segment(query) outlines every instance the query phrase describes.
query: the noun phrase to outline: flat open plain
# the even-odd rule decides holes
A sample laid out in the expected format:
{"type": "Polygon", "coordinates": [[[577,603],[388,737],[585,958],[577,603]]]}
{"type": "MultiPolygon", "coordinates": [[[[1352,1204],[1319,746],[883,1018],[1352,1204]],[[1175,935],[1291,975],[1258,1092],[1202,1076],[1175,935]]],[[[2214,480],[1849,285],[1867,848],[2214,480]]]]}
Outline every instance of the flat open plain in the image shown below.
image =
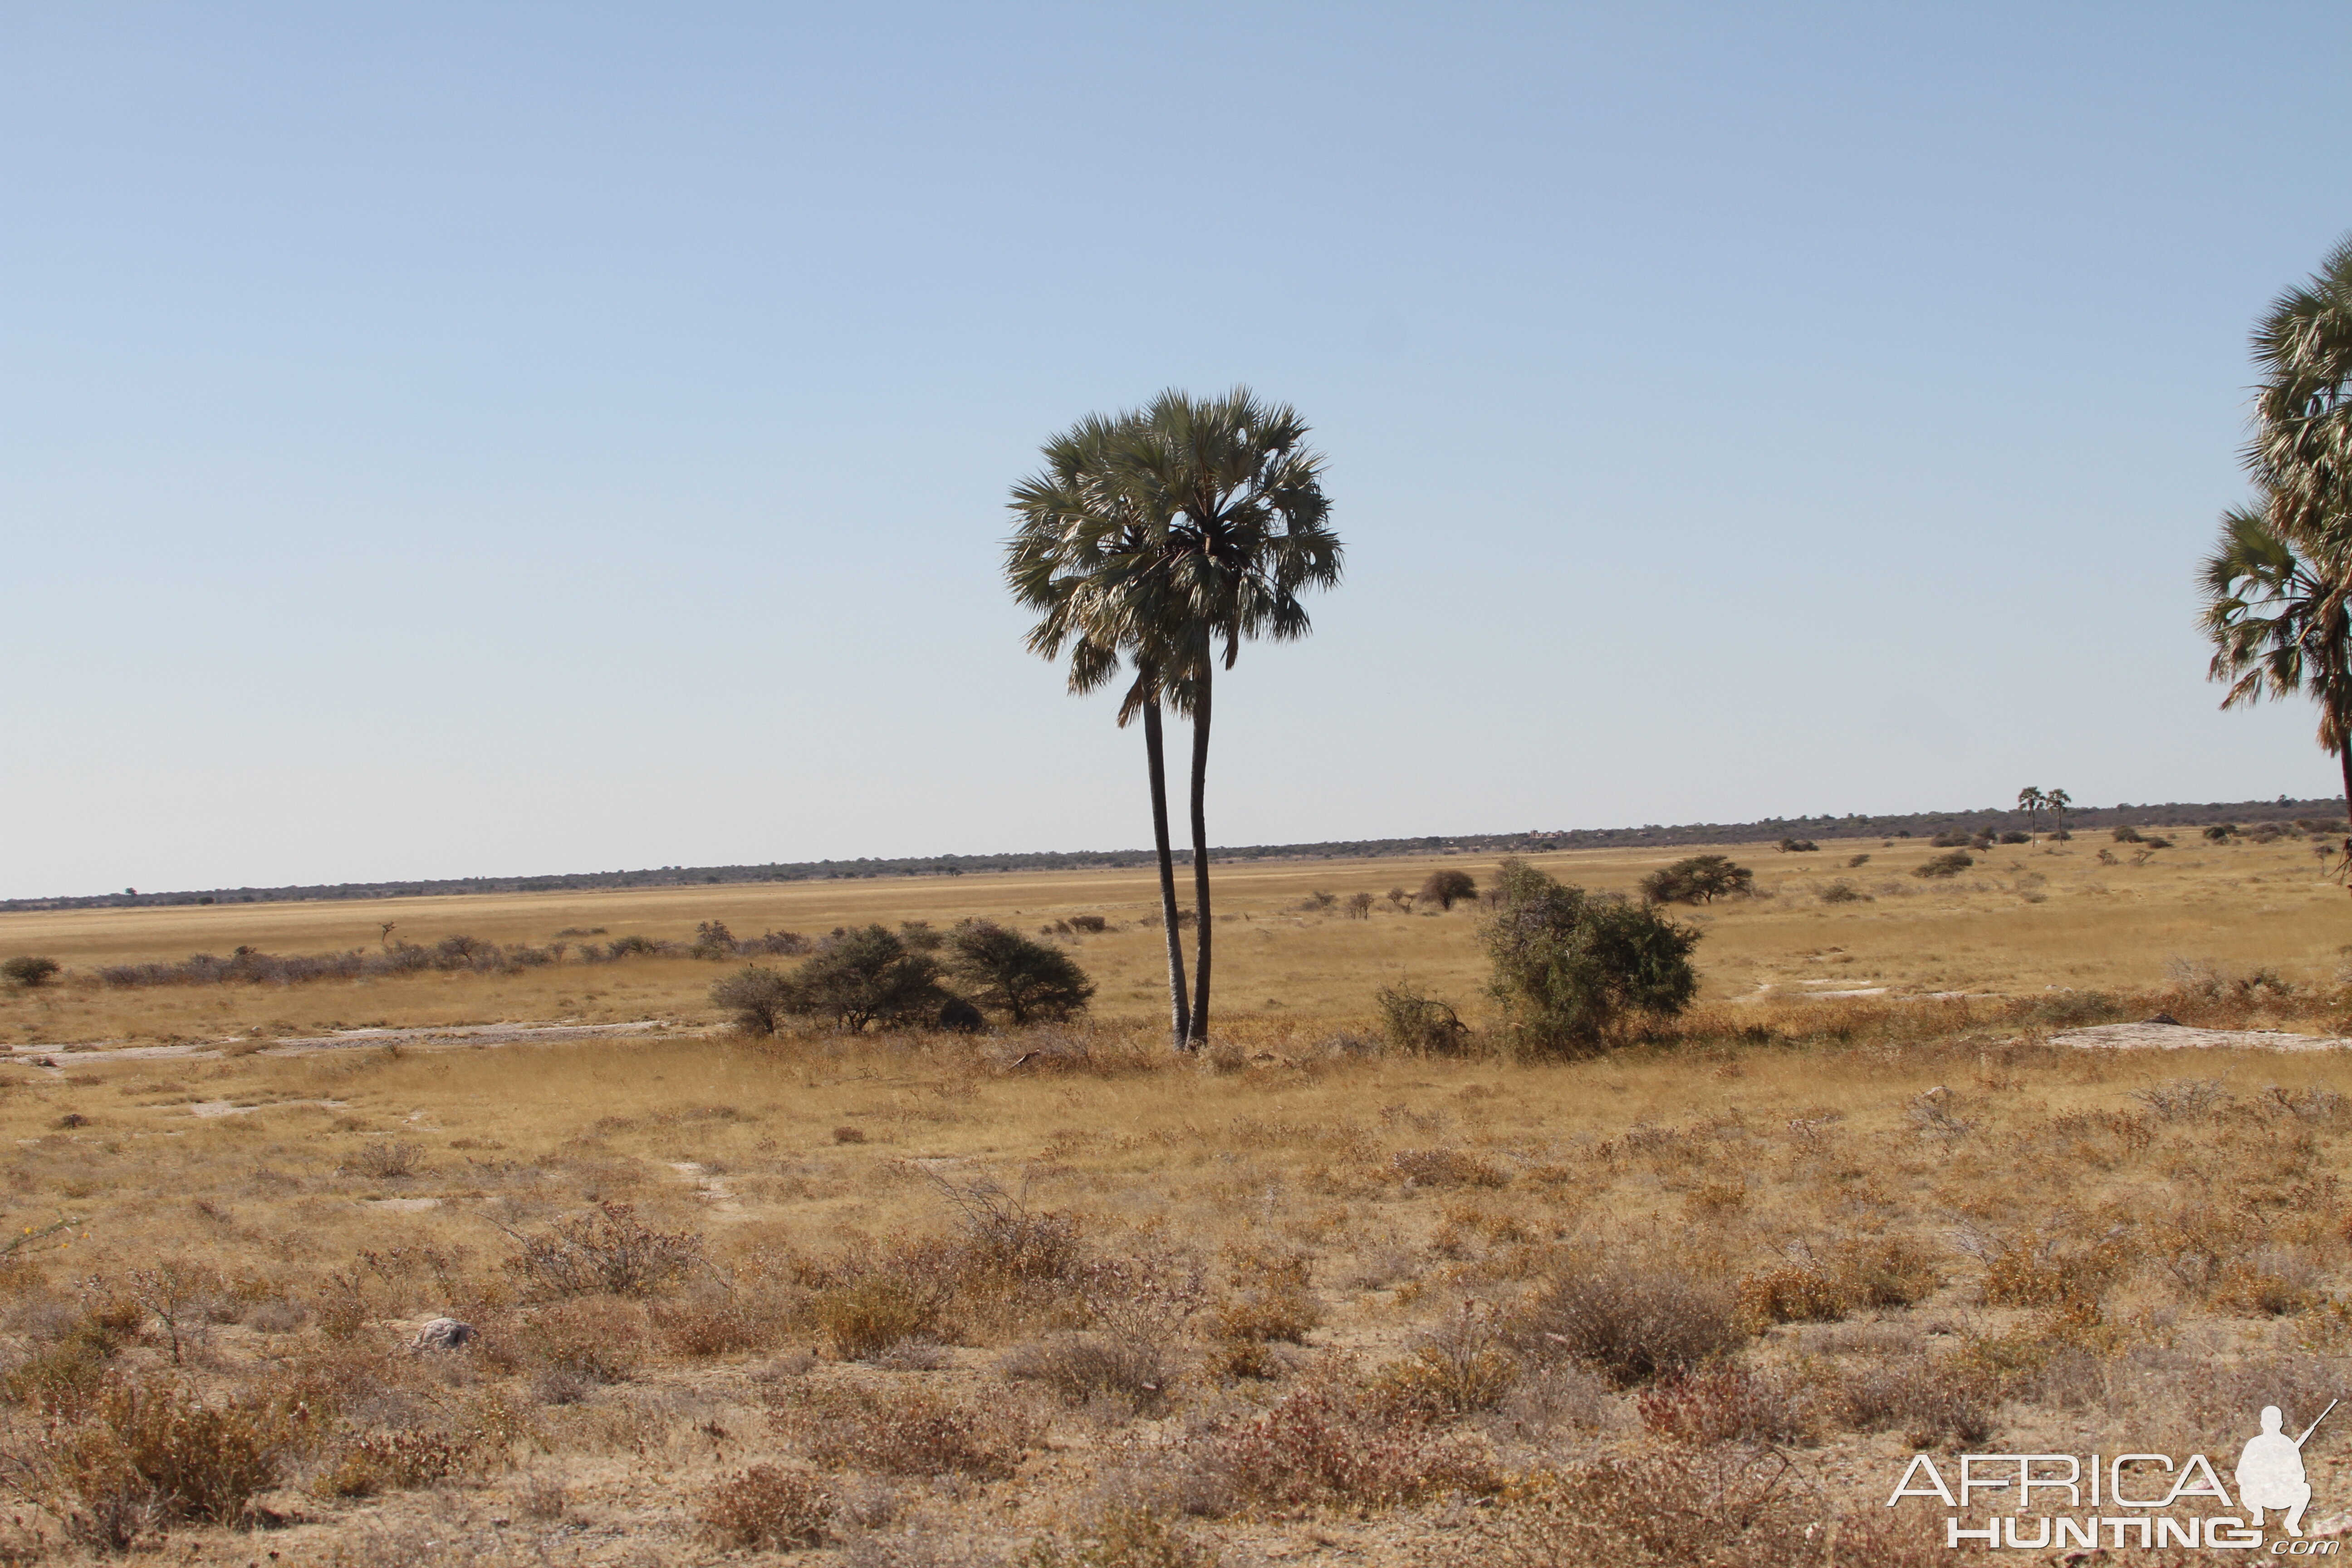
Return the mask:
{"type": "MultiPolygon", "coordinates": [[[[1811,855],[1735,847],[1765,896],[1699,908],[1702,1003],[1679,1026],[1591,1060],[1382,1053],[1370,993],[1407,979],[1484,1022],[1475,910],[1400,911],[1383,895],[1465,858],[1219,868],[1217,1052],[1179,1062],[1166,1050],[1151,882],[1131,872],[4,916],[0,953],[45,952],[68,965],[55,984],[0,995],[0,1100],[5,1229],[21,1239],[0,1270],[0,1445],[16,1559],[68,1561],[165,1539],[173,1562],[688,1563],[790,1546],[812,1563],[1906,1563],[1948,1560],[1933,1500],[1882,1506],[1913,1452],[2208,1452],[2224,1477],[2264,1403],[2306,1423],[2352,1373],[2352,1063],[2337,1053],[2067,1051],[2052,1034],[2166,1010],[2186,1024],[2341,1035],[2352,898],[2320,876],[2310,841],[2176,845],[2139,865],[2104,836],[1992,850],[1952,880],[1914,878],[1925,844],[1831,841],[1811,855]],[[740,936],[981,914],[1037,929],[1098,913],[1113,929],[1061,939],[1102,986],[1092,1022],[1016,1036],[738,1037],[705,999],[732,963],[671,955],[580,963],[583,942],[687,941],[714,919],[740,936]],[[543,967],[286,985],[101,986],[99,965],[377,947],[389,939],[570,946],[543,967]],[[271,1044],[342,1028],[653,1021],[644,1038],[380,1045],[278,1057],[271,1044]],[[467,1349],[412,1353],[417,1328],[446,1313],[477,1329],[467,1349]],[[1369,919],[1306,908],[1315,892],[1382,895],[1369,919]],[[201,1050],[173,1060],[114,1052],[171,1042],[201,1050]]],[[[2315,1525],[2352,1508],[2352,1424],[2329,1423],[2307,1446],[2315,1525]]],[[[1670,856],[1614,852],[1538,858],[1564,880],[1623,889],[1670,856]]]]}

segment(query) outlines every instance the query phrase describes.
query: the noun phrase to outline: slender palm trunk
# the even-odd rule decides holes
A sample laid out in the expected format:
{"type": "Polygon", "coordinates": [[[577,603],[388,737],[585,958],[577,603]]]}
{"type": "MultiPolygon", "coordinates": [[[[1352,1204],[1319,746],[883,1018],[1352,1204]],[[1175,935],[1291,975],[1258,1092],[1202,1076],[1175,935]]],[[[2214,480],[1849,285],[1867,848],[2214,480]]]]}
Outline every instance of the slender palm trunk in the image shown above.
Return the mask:
{"type": "Polygon", "coordinates": [[[1143,710],[1154,831],[1161,898],[1161,916],[1167,942],[1172,1044],[1179,1052],[1186,1050],[1190,1023],[1183,954],[1181,941],[1168,812],[1160,709],[1156,684],[1143,710]]]}
{"type": "Polygon", "coordinates": [[[1192,836],[1196,923],[1195,951],[1196,965],[1190,1037],[1196,1047],[1206,1043],[1208,1036],[1213,932],[1209,853],[1205,826],[1204,790],[1212,718],[1211,659],[1203,654],[1199,669],[1192,719],[1192,744],[1190,786],[1191,827],[1192,836]]]}
{"type": "MultiPolygon", "coordinates": [[[[2346,786],[2346,801],[2348,822],[2352,822],[2352,737],[2347,737],[2347,741],[2337,751],[2346,786]]],[[[2352,868],[2352,827],[2348,827],[2343,846],[2347,868],[2352,868]]],[[[2352,876],[2347,876],[2347,890],[2352,890],[2352,876]]]]}

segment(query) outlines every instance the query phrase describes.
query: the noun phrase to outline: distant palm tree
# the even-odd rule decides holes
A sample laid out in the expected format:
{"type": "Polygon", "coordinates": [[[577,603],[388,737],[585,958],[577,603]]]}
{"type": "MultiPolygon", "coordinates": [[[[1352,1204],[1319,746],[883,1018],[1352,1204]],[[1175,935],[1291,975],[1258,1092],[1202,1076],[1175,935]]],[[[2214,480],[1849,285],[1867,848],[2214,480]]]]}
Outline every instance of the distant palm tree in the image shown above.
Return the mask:
{"type": "Polygon", "coordinates": [[[2020,792],[2018,798],[2019,808],[2025,812],[2029,819],[2029,831],[2036,830],[2038,812],[2046,805],[2046,799],[2038,786],[2028,786],[2020,792]]]}
{"type": "Polygon", "coordinates": [[[1191,1039],[1204,1043],[1209,1023],[1213,938],[1205,794],[1215,668],[1232,669],[1244,639],[1295,640],[1311,630],[1300,593],[1338,584],[1344,548],[1328,525],[1329,503],[1321,487],[1322,457],[1304,444],[1309,429],[1290,406],[1261,402],[1244,387],[1202,400],[1173,390],[1161,394],[1128,429],[1128,467],[1157,529],[1150,581],[1133,584],[1139,646],[1159,646],[1182,679],[1171,683],[1170,699],[1192,721],[1191,824],[1194,849],[1196,971],[1192,994],[1191,1039]]]}
{"type": "Polygon", "coordinates": [[[2042,794],[2042,805],[2053,813],[2054,820],[2054,831],[2061,834],[2064,832],[2064,814],[2072,805],[2071,798],[2063,789],[2054,789],[2042,794]]]}
{"type": "Polygon", "coordinates": [[[2216,648],[2208,672],[2210,679],[2231,682],[2222,707],[2251,705],[2265,698],[2306,693],[2319,705],[2318,744],[2337,758],[2347,793],[2352,795],[2352,529],[2327,513],[2290,538],[2274,529],[2273,506],[2237,508],[2223,515],[2221,542],[2203,567],[2207,605],[2202,622],[2216,648]]]}
{"type": "Polygon", "coordinates": [[[1041,614],[1026,640],[1031,650],[1052,659],[1069,650],[1068,689],[1085,695],[1112,681],[1121,670],[1121,652],[1132,653],[1134,676],[1117,712],[1119,728],[1142,719],[1168,963],[1172,1039],[1179,1051],[1186,1047],[1191,1025],[1169,824],[1161,714],[1166,699],[1164,649],[1143,646],[1122,590],[1158,535],[1126,483],[1119,453],[1129,416],[1113,420],[1092,416],[1045,445],[1045,469],[1014,486],[1011,507],[1020,522],[1007,546],[1006,576],[1018,603],[1041,614]]]}

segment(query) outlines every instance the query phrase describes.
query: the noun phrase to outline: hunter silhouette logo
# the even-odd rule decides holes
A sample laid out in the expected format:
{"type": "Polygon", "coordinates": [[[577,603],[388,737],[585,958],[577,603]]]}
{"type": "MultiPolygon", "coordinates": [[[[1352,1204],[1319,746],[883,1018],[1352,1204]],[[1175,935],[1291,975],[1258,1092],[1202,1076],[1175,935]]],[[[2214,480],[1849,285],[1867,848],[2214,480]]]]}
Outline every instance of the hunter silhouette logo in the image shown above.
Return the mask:
{"type": "Polygon", "coordinates": [[[2334,1555],[2337,1540],[2305,1540],[2301,1525],[2313,1498],[2303,1448],[2337,1404],[2333,1400],[2299,1436],[2289,1436],[2283,1409],[2268,1405],[2258,1415],[2259,1431],[2244,1442],[2233,1475],[2235,1500],[2205,1454],[2191,1454],[2184,1462],[2155,1451],[2082,1456],[2049,1453],[1962,1454],[1949,1480],[1929,1454],[1916,1454],[1886,1503],[1893,1508],[1907,1497],[1933,1498],[1956,1513],[1946,1520],[1947,1546],[2022,1549],[2126,1547],[2249,1550],[2263,1547],[2265,1514],[2275,1514],[2287,1537],[2270,1546],[2274,1554],[2334,1555]],[[1962,1516],[1992,1493],[1993,1516],[1978,1527],[1962,1516]],[[2203,1500],[2203,1507],[2241,1511],[2191,1515],[2174,1511],[2203,1500]]]}
{"type": "Polygon", "coordinates": [[[2300,1436],[2289,1438],[2283,1432],[2284,1415],[2278,1405],[2264,1406],[2260,1415],[2261,1433],[2245,1443],[2235,1474],[2241,1505],[2249,1510],[2251,1526],[2261,1527],[2264,1510],[2285,1510],[2284,1527],[2291,1536],[2301,1537],[2301,1519],[2312,1497],[2300,1450],[2338,1401],[2333,1401],[2300,1436]]]}

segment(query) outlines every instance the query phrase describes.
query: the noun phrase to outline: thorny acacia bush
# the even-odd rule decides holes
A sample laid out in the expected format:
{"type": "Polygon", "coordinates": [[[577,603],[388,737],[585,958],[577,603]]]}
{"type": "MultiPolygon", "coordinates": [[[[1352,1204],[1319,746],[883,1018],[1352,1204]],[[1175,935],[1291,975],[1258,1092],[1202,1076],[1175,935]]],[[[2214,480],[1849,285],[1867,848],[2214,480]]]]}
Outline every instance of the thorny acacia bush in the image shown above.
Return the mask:
{"type": "Polygon", "coordinates": [[[1649,902],[1695,904],[1750,892],[1754,885],[1754,873],[1720,854],[1706,854],[1684,858],[1643,877],[1639,885],[1643,898],[1649,902]]]}
{"type": "Polygon", "coordinates": [[[1563,884],[1518,859],[1506,859],[1499,868],[1490,911],[1479,932],[1494,972],[1490,988],[1514,1037],[1527,1048],[1542,1054],[1570,1054],[1595,1048],[1627,1014],[1669,1019],[1688,1006],[1698,985],[1689,957],[1701,933],[1617,895],[1594,895],[1563,884]]]}
{"type": "Polygon", "coordinates": [[[946,947],[950,972],[977,1005],[1003,1013],[1016,1026],[1034,1020],[1057,1021],[1085,1009],[1096,990],[1081,967],[1062,950],[992,921],[972,918],[961,922],[950,931],[946,947]]]}
{"type": "Polygon", "coordinates": [[[791,975],[780,1006],[784,1013],[820,1019],[842,1029],[856,1032],[875,1025],[906,1026],[934,1021],[950,994],[942,984],[936,932],[922,932],[915,942],[877,923],[834,933],[820,941],[814,952],[791,975]]]}

